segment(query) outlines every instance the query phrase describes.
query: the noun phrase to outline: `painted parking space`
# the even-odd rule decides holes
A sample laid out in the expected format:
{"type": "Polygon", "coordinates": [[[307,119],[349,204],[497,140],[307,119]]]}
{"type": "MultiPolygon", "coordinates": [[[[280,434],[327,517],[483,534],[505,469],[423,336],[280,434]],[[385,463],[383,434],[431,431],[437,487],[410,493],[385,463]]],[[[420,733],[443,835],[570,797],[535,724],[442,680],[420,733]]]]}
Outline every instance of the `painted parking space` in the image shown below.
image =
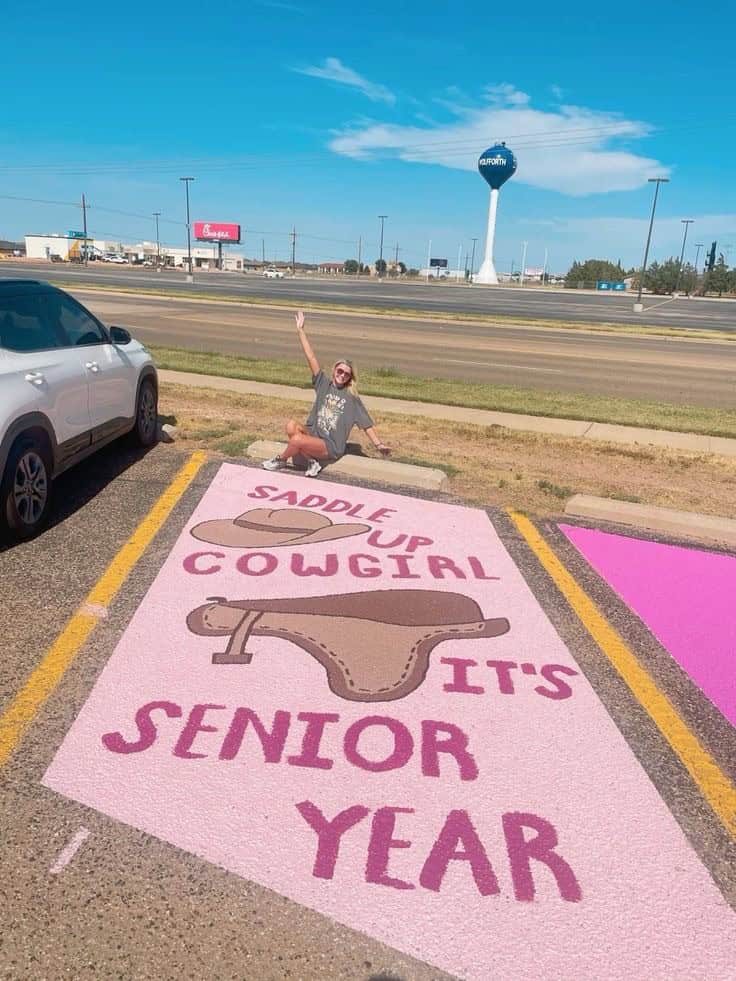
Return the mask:
{"type": "Polygon", "coordinates": [[[117,646],[44,778],[45,786],[265,886],[431,964],[463,977],[629,977],[646,976],[730,978],[736,919],[543,611],[483,512],[368,490],[224,464],[199,503],[117,646]]]}
{"type": "Polygon", "coordinates": [[[588,528],[560,525],[560,529],[589,563],[639,617],[692,680],[732,725],[736,727],[736,618],[734,611],[736,592],[736,556],[629,537],[588,528]]]}

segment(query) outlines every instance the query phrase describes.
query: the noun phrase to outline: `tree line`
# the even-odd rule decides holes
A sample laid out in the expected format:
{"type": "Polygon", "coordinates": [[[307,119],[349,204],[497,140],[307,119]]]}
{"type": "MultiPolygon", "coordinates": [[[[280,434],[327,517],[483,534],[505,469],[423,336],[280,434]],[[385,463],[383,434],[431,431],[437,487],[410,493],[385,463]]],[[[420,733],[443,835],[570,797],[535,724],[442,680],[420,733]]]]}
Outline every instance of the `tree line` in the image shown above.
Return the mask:
{"type": "MultiPolygon", "coordinates": [[[[712,270],[697,271],[691,263],[680,264],[679,257],[671,257],[661,262],[654,261],[648,266],[644,278],[644,289],[654,294],[665,295],[675,292],[704,295],[708,293],[715,293],[720,296],[736,292],[736,267],[729,267],[722,252],[712,270]]],[[[620,261],[615,264],[607,260],[590,259],[583,262],[574,261],[565,277],[565,286],[571,288],[594,288],[599,281],[616,282],[628,282],[633,290],[639,288],[640,269],[623,269],[620,261]]]]}

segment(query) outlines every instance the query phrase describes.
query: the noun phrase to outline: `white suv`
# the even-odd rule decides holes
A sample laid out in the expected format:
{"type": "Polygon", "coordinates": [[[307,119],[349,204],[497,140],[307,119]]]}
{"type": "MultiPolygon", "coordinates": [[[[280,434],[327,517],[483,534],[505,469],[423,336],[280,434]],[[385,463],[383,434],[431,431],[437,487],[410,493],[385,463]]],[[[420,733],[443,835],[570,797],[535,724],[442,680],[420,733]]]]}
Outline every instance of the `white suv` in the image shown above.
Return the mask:
{"type": "Polygon", "coordinates": [[[284,279],[284,272],[275,268],[271,267],[266,269],[263,273],[263,278],[278,279],[284,279]]]}
{"type": "Polygon", "coordinates": [[[152,446],[157,437],[158,378],[149,352],[122,327],[107,328],[66,292],[42,282],[19,279],[0,279],[0,532],[17,539],[29,538],[39,530],[48,514],[52,479],[85,457],[121,435],[131,431],[141,446],[152,446]]]}

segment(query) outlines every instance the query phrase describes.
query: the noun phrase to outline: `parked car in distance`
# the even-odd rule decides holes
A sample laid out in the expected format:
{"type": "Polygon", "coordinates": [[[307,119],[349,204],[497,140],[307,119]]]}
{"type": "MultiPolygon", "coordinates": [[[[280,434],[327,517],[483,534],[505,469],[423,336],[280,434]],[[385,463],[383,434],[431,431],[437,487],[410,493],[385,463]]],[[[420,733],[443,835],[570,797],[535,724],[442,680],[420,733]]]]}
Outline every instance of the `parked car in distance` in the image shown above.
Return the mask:
{"type": "Polygon", "coordinates": [[[285,274],[281,270],[271,267],[264,270],[263,275],[264,278],[277,279],[283,279],[285,274]]]}
{"type": "Polygon", "coordinates": [[[113,263],[122,264],[128,264],[126,258],[121,255],[112,253],[106,253],[104,256],[104,261],[113,263]]]}
{"type": "Polygon", "coordinates": [[[53,479],[79,461],[128,432],[140,446],[151,447],[157,440],[158,378],[152,359],[145,347],[121,327],[107,327],[67,293],[44,282],[26,279],[0,279],[0,535],[16,540],[30,538],[40,530],[49,512],[53,479]]]}

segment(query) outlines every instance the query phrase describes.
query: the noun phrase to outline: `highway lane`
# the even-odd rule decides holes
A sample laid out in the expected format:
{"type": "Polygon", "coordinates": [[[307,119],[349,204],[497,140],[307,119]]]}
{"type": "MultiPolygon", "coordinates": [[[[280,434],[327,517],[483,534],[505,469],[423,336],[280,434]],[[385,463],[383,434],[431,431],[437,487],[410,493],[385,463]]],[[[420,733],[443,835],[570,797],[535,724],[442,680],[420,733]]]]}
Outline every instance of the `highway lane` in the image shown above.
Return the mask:
{"type": "Polygon", "coordinates": [[[578,322],[642,324],[736,331],[736,300],[645,297],[645,314],[633,314],[633,297],[629,294],[577,292],[534,288],[453,286],[434,283],[428,286],[424,282],[361,280],[333,277],[267,280],[257,275],[197,271],[195,284],[187,284],[184,272],[169,270],[158,274],[148,269],[92,263],[88,268],[41,262],[6,262],[0,263],[0,276],[33,276],[69,284],[94,281],[109,285],[166,288],[184,295],[191,292],[250,296],[278,302],[314,302],[383,309],[415,309],[456,314],[468,313],[515,318],[525,321],[548,319],[578,322]]]}
{"type": "MultiPolygon", "coordinates": [[[[309,315],[308,327],[317,352],[324,362],[350,355],[363,368],[393,367],[410,374],[512,385],[527,388],[641,398],[664,402],[736,408],[733,342],[700,341],[671,338],[586,333],[538,328],[427,321],[392,320],[369,315],[316,312],[309,315]]],[[[286,311],[142,296],[110,296],[98,291],[72,290],[77,297],[105,322],[127,326],[146,343],[294,361],[301,357],[291,315],[286,311]]]]}

